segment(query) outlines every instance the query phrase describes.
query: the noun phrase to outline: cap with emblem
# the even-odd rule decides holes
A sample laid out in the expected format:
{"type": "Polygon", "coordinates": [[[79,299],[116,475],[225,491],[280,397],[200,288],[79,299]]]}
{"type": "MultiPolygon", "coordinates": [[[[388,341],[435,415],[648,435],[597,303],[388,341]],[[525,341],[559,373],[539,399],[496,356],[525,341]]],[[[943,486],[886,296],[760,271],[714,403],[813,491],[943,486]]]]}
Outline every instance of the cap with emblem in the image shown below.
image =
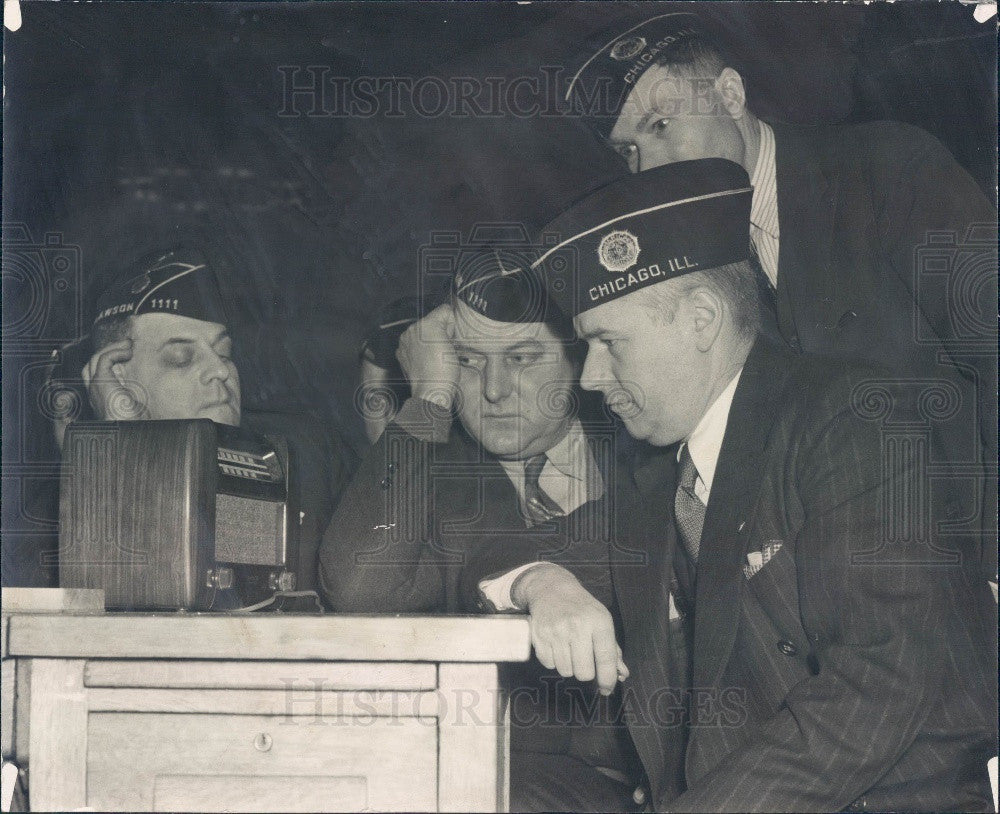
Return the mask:
{"type": "Polygon", "coordinates": [[[482,248],[464,258],[455,275],[452,289],[453,297],[475,311],[493,321],[511,323],[547,323],[558,325],[566,320],[548,297],[542,278],[530,265],[530,258],[507,248],[482,248]]]}
{"type": "MultiPolygon", "coordinates": [[[[655,16],[637,24],[621,25],[610,31],[604,30],[589,38],[583,49],[580,66],[569,82],[564,99],[581,111],[604,138],[609,136],[631,90],[640,76],[650,67],[665,58],[671,60],[673,55],[690,46],[694,40],[707,36],[700,19],[695,15],[685,12],[674,12],[655,16]]],[[[690,58],[681,54],[679,61],[686,61],[690,58]]]]}
{"type": "Polygon", "coordinates": [[[668,164],[612,182],[568,209],[544,230],[557,236],[558,242],[537,259],[533,266],[541,273],[551,297],[562,311],[573,316],[648,286],[690,273],[746,260],[750,257],[749,218],[752,190],[746,171],[740,165],[718,157],[668,164]]]}
{"type": "Polygon", "coordinates": [[[177,246],[172,249],[148,255],[132,265],[128,273],[98,298],[94,322],[95,326],[107,320],[123,316],[136,316],[147,313],[167,313],[227,325],[226,312],[214,273],[202,251],[190,246],[177,246]]]}

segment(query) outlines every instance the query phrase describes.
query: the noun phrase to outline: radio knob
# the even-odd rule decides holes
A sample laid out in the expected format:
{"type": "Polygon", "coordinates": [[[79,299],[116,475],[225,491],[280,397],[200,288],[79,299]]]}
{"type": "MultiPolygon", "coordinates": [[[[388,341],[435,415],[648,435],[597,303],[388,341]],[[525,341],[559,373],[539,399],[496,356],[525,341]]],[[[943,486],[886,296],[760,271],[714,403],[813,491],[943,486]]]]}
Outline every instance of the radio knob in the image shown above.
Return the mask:
{"type": "Polygon", "coordinates": [[[270,574],[269,581],[270,589],[276,591],[289,592],[295,590],[295,574],[289,571],[283,571],[279,573],[273,572],[270,574]]]}
{"type": "Polygon", "coordinates": [[[227,567],[221,567],[216,569],[212,569],[207,572],[206,579],[206,587],[212,587],[224,590],[232,587],[233,583],[233,570],[227,567]]]}
{"type": "Polygon", "coordinates": [[[272,748],[273,740],[271,736],[267,733],[257,733],[254,739],[253,744],[256,749],[261,752],[267,752],[272,748]]]}

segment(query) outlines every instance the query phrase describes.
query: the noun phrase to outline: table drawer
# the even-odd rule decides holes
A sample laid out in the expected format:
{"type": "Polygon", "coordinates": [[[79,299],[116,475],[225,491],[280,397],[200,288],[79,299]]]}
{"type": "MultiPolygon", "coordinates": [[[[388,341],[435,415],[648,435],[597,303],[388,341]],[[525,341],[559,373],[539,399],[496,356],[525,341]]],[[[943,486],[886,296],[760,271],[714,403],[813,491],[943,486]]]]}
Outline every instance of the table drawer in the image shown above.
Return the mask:
{"type": "Polygon", "coordinates": [[[107,712],[91,712],[88,717],[87,805],[100,810],[198,810],[199,800],[216,810],[298,811],[435,810],[437,803],[437,726],[434,718],[375,717],[324,719],[261,715],[107,712]],[[190,790],[190,802],[184,805],[185,787],[190,790]]]}

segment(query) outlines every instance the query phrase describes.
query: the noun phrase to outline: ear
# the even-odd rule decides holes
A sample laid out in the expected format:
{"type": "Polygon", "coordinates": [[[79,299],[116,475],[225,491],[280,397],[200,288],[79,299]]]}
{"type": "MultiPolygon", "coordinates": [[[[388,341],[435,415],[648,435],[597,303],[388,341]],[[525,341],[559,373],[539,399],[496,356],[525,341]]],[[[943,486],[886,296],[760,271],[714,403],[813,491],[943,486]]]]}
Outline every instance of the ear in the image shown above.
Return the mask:
{"type": "Polygon", "coordinates": [[[707,286],[697,286],[687,296],[688,305],[692,310],[694,318],[693,323],[695,338],[695,345],[699,351],[706,352],[711,349],[717,339],[722,326],[724,311],[724,302],[717,292],[707,286]]]}
{"type": "Polygon", "coordinates": [[[723,108],[732,119],[737,120],[742,118],[746,109],[746,97],[744,85],[742,78],[738,72],[728,67],[723,69],[719,76],[715,81],[715,88],[722,102],[723,108]]]}
{"type": "Polygon", "coordinates": [[[126,378],[123,363],[115,363],[111,365],[111,371],[117,382],[122,388],[126,388],[126,378]]]}

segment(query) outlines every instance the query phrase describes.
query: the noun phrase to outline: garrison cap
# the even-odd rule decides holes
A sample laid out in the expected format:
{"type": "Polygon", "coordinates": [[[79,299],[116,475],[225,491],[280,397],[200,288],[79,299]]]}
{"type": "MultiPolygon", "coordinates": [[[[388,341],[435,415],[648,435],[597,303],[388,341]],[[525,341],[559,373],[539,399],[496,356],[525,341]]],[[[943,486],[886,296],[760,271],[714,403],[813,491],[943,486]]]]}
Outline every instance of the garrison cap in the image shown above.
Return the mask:
{"type": "Polygon", "coordinates": [[[361,358],[385,370],[395,370],[398,365],[396,354],[401,336],[411,325],[419,320],[440,303],[438,298],[432,298],[429,294],[425,297],[409,296],[400,298],[390,303],[382,310],[377,324],[363,341],[361,348],[361,358]]]}
{"type": "Polygon", "coordinates": [[[517,323],[549,323],[555,327],[560,327],[568,322],[548,296],[542,278],[531,266],[530,257],[506,247],[485,247],[467,255],[455,274],[452,289],[453,297],[481,315],[498,322],[517,323]]]}
{"type": "Polygon", "coordinates": [[[631,90],[641,75],[659,59],[681,51],[695,39],[705,37],[706,33],[698,17],[688,12],[675,12],[656,16],[629,27],[620,25],[613,30],[604,30],[593,36],[586,43],[580,66],[571,79],[564,98],[586,116],[602,137],[608,138],[631,90]]]}
{"type": "Polygon", "coordinates": [[[145,256],[133,265],[125,276],[112,286],[98,299],[94,321],[95,326],[107,320],[122,316],[136,316],[147,313],[167,313],[227,325],[227,316],[214,272],[202,251],[192,246],[183,245],[145,256]]]}
{"type": "Polygon", "coordinates": [[[544,277],[547,290],[560,309],[570,317],[643,288],[689,273],[747,260],[750,256],[749,219],[752,191],[747,172],[737,164],[719,157],[668,164],[614,181],[575,204],[546,227],[545,232],[557,234],[559,241],[536,260],[535,267],[544,277]]]}

